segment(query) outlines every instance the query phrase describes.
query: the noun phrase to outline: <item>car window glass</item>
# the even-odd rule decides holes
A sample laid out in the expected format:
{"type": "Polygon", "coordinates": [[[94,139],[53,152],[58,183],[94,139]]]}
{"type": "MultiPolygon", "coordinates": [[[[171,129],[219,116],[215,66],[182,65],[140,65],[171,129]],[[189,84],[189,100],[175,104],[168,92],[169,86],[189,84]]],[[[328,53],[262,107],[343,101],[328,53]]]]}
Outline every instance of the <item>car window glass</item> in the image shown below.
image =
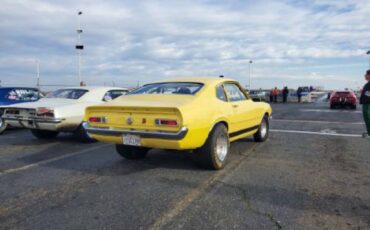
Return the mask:
{"type": "Polygon", "coordinates": [[[217,87],[216,90],[216,94],[217,98],[223,101],[227,101],[226,94],[225,96],[225,92],[222,86],[221,85],[217,87]]]}
{"type": "Polygon", "coordinates": [[[16,88],[18,89],[14,89],[8,90],[4,95],[3,93],[2,97],[7,100],[22,101],[35,101],[39,99],[39,94],[38,90],[34,89],[28,89],[16,88]]]}
{"type": "Polygon", "coordinates": [[[189,95],[193,95],[199,91],[203,86],[203,84],[199,83],[174,82],[169,82],[167,83],[158,83],[145,85],[129,93],[130,94],[176,94],[189,95]]]}
{"type": "Polygon", "coordinates": [[[126,94],[128,93],[128,90],[112,90],[108,91],[105,95],[104,94],[103,101],[108,101],[116,99],[116,98],[126,94]]]}
{"type": "Polygon", "coordinates": [[[70,99],[74,99],[76,100],[83,96],[89,90],[79,89],[62,89],[51,92],[45,97],[47,98],[59,98],[70,99]]]}
{"type": "Polygon", "coordinates": [[[234,84],[232,84],[228,83],[230,84],[225,84],[224,87],[226,93],[230,101],[237,101],[246,100],[246,96],[242,93],[238,86],[234,84]]]}

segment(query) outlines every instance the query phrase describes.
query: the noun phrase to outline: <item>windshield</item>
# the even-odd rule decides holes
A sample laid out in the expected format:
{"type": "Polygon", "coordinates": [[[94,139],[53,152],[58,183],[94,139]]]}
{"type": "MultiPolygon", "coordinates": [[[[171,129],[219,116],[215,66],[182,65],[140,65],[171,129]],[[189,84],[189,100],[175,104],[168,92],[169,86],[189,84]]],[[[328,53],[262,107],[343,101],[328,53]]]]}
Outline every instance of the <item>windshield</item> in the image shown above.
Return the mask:
{"type": "Polygon", "coordinates": [[[51,92],[45,97],[47,98],[57,98],[70,99],[74,99],[76,100],[83,96],[89,90],[79,89],[62,89],[51,92]]]}
{"type": "Polygon", "coordinates": [[[39,99],[39,94],[38,90],[34,89],[20,88],[16,88],[14,89],[0,89],[0,98],[3,99],[11,101],[35,101],[39,99]]]}
{"type": "Polygon", "coordinates": [[[129,94],[178,94],[189,95],[193,95],[199,91],[203,86],[203,84],[199,83],[195,83],[175,82],[171,82],[169,83],[159,83],[144,85],[144,86],[133,91],[129,94]]]}

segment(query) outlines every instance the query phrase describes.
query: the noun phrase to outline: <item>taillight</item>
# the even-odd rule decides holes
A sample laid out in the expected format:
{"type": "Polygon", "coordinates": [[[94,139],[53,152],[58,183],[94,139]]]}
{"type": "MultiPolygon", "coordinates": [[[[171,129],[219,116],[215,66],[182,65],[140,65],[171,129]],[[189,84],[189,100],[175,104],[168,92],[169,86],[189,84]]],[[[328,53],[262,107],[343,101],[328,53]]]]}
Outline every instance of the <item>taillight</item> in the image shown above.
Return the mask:
{"type": "Polygon", "coordinates": [[[90,117],[89,120],[90,123],[106,123],[106,118],[104,117],[90,117]]]}
{"type": "Polygon", "coordinates": [[[178,124],[177,120],[163,119],[156,119],[155,122],[156,125],[169,126],[177,126],[178,124]]]}
{"type": "Polygon", "coordinates": [[[54,117],[54,110],[52,109],[41,107],[39,108],[37,108],[36,113],[37,116],[52,117],[54,117]]]}

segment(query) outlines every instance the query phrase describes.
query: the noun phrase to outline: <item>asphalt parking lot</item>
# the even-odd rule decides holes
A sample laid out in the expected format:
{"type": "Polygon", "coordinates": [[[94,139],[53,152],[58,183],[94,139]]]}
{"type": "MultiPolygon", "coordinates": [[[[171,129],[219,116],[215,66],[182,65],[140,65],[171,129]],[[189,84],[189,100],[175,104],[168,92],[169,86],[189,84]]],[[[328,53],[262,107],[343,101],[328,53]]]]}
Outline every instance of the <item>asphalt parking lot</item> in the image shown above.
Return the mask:
{"type": "Polygon", "coordinates": [[[370,140],[361,138],[364,127],[360,110],[328,110],[328,103],[273,105],[270,139],[264,143],[254,143],[251,137],[234,143],[227,167],[220,171],[207,171],[195,166],[186,152],[152,150],[146,159],[135,161],[124,160],[116,154],[113,146],[101,143],[83,144],[74,141],[70,135],[63,135],[52,141],[38,141],[26,130],[10,130],[0,137],[0,229],[228,229],[370,229],[370,140]]]}

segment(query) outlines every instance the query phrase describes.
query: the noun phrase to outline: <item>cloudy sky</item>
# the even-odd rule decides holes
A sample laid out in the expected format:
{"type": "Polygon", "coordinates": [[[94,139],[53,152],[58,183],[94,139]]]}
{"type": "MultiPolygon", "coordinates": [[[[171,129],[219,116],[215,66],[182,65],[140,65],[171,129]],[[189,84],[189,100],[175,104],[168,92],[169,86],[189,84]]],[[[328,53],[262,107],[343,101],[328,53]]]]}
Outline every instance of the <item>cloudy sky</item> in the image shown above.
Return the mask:
{"type": "Polygon", "coordinates": [[[340,89],[345,87],[356,88],[362,85],[364,72],[369,66],[369,58],[365,52],[370,49],[370,0],[264,0],[260,1],[244,0],[232,0],[228,1],[214,0],[187,1],[175,0],[111,1],[91,0],[87,1],[67,0],[42,1],[36,0],[1,0],[0,15],[0,78],[2,85],[35,85],[36,59],[40,62],[41,84],[57,84],[70,85],[77,84],[77,55],[74,47],[76,43],[77,9],[83,11],[81,18],[83,30],[82,40],[85,47],[82,57],[82,74],[84,81],[90,85],[111,84],[130,86],[178,76],[217,76],[221,74],[237,79],[244,85],[248,85],[249,69],[249,60],[253,60],[251,75],[252,88],[264,88],[288,86],[311,85],[340,89]]]}

